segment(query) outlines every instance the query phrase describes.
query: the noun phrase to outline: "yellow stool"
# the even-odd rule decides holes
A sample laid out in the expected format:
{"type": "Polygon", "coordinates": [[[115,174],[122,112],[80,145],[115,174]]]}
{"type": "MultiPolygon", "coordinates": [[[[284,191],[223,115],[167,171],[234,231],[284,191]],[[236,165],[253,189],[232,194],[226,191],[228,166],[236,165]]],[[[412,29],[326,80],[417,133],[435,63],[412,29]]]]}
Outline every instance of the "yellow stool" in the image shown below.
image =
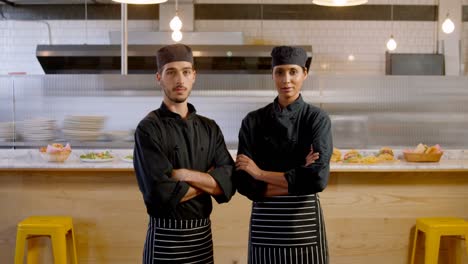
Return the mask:
{"type": "MultiPolygon", "coordinates": [[[[25,250],[25,242],[30,238],[40,236],[48,236],[51,238],[54,261],[55,264],[67,264],[67,248],[73,264],[78,264],[77,260],[75,244],[75,239],[73,229],[72,218],[64,216],[31,216],[22,221],[18,224],[16,241],[15,264],[22,264],[23,262],[25,250]]],[[[28,246],[28,263],[33,263],[37,262],[37,247],[32,246],[33,244],[29,240],[30,249],[28,246]]]]}
{"type": "MultiPolygon", "coordinates": [[[[414,260],[416,248],[418,232],[420,231],[425,233],[426,237],[425,242],[425,264],[437,264],[438,262],[439,251],[440,241],[441,236],[463,236],[468,239],[468,223],[462,219],[458,218],[419,218],[416,222],[415,234],[414,235],[414,240],[411,258],[411,264],[414,264],[414,260]]],[[[468,241],[466,242],[467,252],[468,250],[468,241]]]]}

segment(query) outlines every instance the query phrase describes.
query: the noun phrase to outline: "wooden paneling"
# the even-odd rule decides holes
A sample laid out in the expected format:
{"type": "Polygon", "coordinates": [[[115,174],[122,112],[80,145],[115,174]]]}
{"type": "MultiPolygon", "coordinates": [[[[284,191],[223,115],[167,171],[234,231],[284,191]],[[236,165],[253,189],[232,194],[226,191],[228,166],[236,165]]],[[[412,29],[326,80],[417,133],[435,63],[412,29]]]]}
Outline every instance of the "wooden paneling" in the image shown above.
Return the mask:
{"type": "MultiPolygon", "coordinates": [[[[335,172],[331,175],[329,187],[320,195],[325,217],[332,264],[403,264],[407,263],[415,221],[417,217],[438,216],[454,216],[468,219],[468,172],[379,173],[350,172],[335,172]]],[[[143,245],[146,233],[147,215],[133,172],[99,172],[85,171],[79,172],[69,171],[65,172],[3,171],[0,175],[0,263],[13,263],[14,249],[16,233],[16,223],[27,216],[36,214],[49,215],[69,215],[73,216],[77,239],[79,263],[101,264],[112,263],[140,263],[143,245]]],[[[251,202],[237,193],[229,204],[215,205],[212,219],[215,248],[215,264],[246,263],[248,230],[251,202]]],[[[440,263],[455,263],[449,260],[450,253],[448,249],[461,244],[461,240],[443,240],[440,263]]],[[[418,263],[422,263],[423,245],[419,244],[418,263]]],[[[50,247],[47,240],[42,239],[38,243],[46,249],[50,247]]],[[[50,251],[43,254],[46,263],[50,263],[50,251]]],[[[465,250],[458,250],[462,253],[464,264],[468,261],[465,250]]]]}

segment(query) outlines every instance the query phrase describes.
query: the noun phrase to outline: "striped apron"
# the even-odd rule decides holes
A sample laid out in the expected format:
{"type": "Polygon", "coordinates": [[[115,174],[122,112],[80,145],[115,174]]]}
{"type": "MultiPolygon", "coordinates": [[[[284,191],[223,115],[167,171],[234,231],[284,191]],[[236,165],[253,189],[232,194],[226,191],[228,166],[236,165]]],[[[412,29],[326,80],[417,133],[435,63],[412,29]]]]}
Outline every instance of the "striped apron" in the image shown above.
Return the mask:
{"type": "Polygon", "coordinates": [[[146,240],[144,248],[143,259],[143,264],[175,263],[182,264],[204,264],[213,263],[213,250],[211,230],[211,224],[209,219],[178,220],[155,218],[150,216],[146,240]]]}
{"type": "Polygon", "coordinates": [[[293,196],[278,196],[266,198],[260,202],[253,202],[250,228],[249,243],[249,251],[248,264],[292,264],[296,263],[307,264],[328,264],[328,249],[324,222],[319,200],[316,194],[311,195],[293,196]]]}

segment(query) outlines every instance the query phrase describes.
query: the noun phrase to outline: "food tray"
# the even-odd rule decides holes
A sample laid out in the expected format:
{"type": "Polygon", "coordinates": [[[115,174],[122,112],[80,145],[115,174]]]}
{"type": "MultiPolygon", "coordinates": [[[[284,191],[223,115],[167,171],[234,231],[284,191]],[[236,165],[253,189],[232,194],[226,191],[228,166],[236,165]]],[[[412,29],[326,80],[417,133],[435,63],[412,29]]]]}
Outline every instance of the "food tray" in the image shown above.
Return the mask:
{"type": "Polygon", "coordinates": [[[439,162],[444,152],[427,154],[423,153],[419,153],[403,152],[405,160],[409,162],[439,162]]]}

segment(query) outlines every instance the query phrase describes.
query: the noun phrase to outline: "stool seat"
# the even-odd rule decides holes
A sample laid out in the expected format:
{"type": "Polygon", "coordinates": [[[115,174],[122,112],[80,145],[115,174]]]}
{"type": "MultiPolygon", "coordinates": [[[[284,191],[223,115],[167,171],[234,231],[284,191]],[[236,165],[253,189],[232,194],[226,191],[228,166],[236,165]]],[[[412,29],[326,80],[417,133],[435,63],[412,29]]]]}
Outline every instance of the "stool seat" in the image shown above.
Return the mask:
{"type": "MultiPolygon", "coordinates": [[[[437,264],[438,260],[440,241],[441,236],[463,236],[468,240],[468,222],[463,219],[459,218],[451,217],[434,217],[432,218],[418,218],[416,221],[416,225],[415,229],[414,240],[411,258],[411,264],[413,264],[415,255],[417,240],[418,235],[419,231],[426,233],[425,246],[425,264],[437,264]]],[[[466,246],[468,252],[468,243],[466,246]]]]}
{"type": "Polygon", "coordinates": [[[51,238],[54,258],[54,262],[57,264],[67,263],[67,254],[72,262],[76,264],[77,262],[73,224],[72,218],[68,216],[31,216],[18,223],[17,228],[17,233],[15,259],[15,264],[19,264],[23,263],[24,253],[26,247],[25,242],[28,241],[29,246],[27,247],[28,251],[27,258],[28,263],[37,263],[38,254],[37,250],[30,238],[38,236],[47,236],[51,238]]]}
{"type": "Polygon", "coordinates": [[[417,219],[417,224],[420,228],[425,229],[438,229],[442,230],[451,229],[456,228],[454,229],[460,230],[460,228],[468,227],[468,222],[464,220],[459,218],[449,217],[436,217],[432,218],[421,218],[417,219]]]}
{"type": "Polygon", "coordinates": [[[42,228],[48,229],[53,228],[62,228],[68,230],[72,229],[72,219],[71,217],[61,216],[31,216],[22,221],[18,224],[18,228],[25,229],[36,229],[40,230],[42,228]]]}

